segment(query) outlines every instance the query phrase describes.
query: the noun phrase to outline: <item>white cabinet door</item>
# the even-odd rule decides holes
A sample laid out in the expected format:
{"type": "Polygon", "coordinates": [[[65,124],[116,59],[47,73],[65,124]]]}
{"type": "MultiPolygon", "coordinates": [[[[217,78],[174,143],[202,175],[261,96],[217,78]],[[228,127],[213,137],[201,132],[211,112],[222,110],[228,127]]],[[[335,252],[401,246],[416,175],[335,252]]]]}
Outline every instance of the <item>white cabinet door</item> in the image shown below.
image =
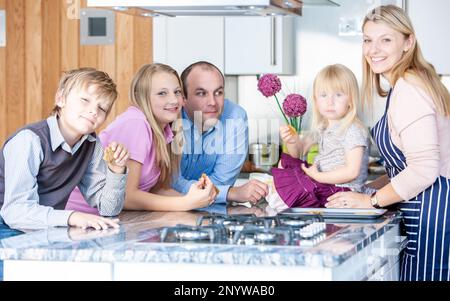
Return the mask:
{"type": "Polygon", "coordinates": [[[208,61],[216,65],[220,70],[224,71],[224,22],[223,17],[159,17],[153,19],[153,40],[154,62],[158,62],[167,64],[171,66],[180,73],[188,66],[192,63],[202,60],[208,61]]]}
{"type": "Polygon", "coordinates": [[[211,62],[226,74],[231,75],[259,74],[266,73],[295,74],[294,50],[295,46],[294,37],[294,18],[290,17],[177,17],[173,18],[165,17],[153,18],[153,48],[154,62],[160,62],[170,65],[179,72],[195,61],[203,60],[211,62]]]}
{"type": "Polygon", "coordinates": [[[285,74],[292,74],[295,72],[294,51],[295,46],[294,39],[294,17],[225,17],[225,73],[238,75],[270,73],[285,74]]]}
{"type": "Polygon", "coordinates": [[[438,74],[450,75],[450,62],[449,58],[450,50],[450,43],[449,36],[450,20],[449,16],[450,10],[450,1],[446,0],[432,0],[428,1],[410,0],[407,3],[407,11],[413,23],[419,44],[426,60],[433,64],[438,74]]]}

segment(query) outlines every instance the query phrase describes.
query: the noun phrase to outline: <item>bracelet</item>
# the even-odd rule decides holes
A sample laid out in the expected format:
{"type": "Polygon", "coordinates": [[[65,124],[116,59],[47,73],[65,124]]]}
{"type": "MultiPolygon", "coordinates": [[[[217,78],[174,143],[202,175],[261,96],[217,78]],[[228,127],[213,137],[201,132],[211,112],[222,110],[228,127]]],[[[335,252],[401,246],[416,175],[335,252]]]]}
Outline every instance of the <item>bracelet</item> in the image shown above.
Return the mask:
{"type": "Polygon", "coordinates": [[[379,209],[382,207],[379,204],[376,194],[378,192],[374,192],[371,196],[370,198],[370,202],[373,207],[377,209],[379,209]]]}

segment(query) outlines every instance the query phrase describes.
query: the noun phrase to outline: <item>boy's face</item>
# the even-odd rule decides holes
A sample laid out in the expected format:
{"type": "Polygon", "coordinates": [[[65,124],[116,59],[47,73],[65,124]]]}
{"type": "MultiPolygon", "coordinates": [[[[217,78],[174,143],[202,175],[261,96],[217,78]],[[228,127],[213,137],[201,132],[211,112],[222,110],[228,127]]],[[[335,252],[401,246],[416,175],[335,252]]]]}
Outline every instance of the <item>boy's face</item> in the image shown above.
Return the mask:
{"type": "Polygon", "coordinates": [[[80,89],[73,89],[65,98],[62,96],[56,98],[56,105],[60,108],[59,119],[62,132],[70,136],[71,139],[80,138],[84,135],[94,132],[105,120],[110,107],[112,104],[110,100],[97,97],[97,86],[93,85],[88,86],[80,89]]]}

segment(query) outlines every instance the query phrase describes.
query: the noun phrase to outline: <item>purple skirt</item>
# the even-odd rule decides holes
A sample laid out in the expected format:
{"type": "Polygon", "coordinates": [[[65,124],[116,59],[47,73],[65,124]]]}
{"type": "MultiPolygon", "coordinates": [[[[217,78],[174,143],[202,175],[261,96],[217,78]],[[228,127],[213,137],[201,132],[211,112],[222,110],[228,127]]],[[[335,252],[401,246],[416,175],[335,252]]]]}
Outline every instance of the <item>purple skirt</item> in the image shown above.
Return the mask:
{"type": "Polygon", "coordinates": [[[284,169],[276,168],[272,168],[271,171],[275,187],[282,200],[284,201],[289,208],[296,207],[313,208],[324,207],[327,202],[327,198],[337,192],[346,191],[350,191],[350,189],[345,187],[340,187],[330,184],[319,183],[305,174],[301,168],[302,163],[309,168],[309,164],[305,161],[291,157],[290,155],[283,153],[281,155],[281,164],[284,169]]]}

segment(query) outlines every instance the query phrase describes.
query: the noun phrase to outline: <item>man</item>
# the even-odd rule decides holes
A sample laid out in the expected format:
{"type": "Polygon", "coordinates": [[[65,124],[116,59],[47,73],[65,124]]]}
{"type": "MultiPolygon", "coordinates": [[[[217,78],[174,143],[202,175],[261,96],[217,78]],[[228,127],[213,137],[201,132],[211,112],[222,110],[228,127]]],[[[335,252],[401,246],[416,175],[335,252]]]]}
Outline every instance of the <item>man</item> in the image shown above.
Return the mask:
{"type": "Polygon", "coordinates": [[[224,98],[224,77],[220,70],[211,63],[201,61],[193,64],[186,68],[181,75],[186,101],[182,113],[185,143],[180,167],[180,176],[173,185],[175,189],[182,193],[186,193],[192,183],[200,178],[202,173],[206,173],[219,190],[216,202],[223,203],[227,201],[244,202],[248,201],[255,203],[269,192],[267,185],[257,180],[251,180],[242,186],[232,187],[238,176],[247,154],[248,146],[248,133],[247,116],[245,110],[238,105],[224,98]]]}

